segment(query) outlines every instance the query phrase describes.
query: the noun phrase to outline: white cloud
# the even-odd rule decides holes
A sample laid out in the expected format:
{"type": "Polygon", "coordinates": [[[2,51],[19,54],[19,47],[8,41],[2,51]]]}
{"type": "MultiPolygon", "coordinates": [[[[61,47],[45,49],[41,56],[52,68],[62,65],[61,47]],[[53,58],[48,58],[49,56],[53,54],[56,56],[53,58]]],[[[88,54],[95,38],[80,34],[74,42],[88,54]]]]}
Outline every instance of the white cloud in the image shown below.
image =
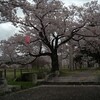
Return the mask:
{"type": "Polygon", "coordinates": [[[0,24],[0,27],[1,29],[10,30],[13,28],[15,28],[9,21],[8,23],[4,23],[0,24]]]}
{"type": "Polygon", "coordinates": [[[16,29],[9,21],[8,23],[4,23],[0,24],[0,38],[1,36],[0,40],[6,39],[11,36],[14,35],[16,29]]]}

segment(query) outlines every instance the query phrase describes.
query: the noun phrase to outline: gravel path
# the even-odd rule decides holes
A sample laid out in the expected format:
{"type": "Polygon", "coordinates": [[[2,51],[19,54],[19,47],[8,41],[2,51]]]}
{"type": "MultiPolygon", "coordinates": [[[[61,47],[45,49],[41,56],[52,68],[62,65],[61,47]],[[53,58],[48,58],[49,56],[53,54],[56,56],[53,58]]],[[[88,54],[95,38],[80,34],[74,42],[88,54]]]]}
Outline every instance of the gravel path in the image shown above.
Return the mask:
{"type": "Polygon", "coordinates": [[[1,97],[0,96],[0,100],[100,100],[100,86],[67,86],[61,85],[63,86],[59,85],[61,86],[55,85],[51,86],[42,86],[35,88],[26,90],[11,94],[1,97]]]}

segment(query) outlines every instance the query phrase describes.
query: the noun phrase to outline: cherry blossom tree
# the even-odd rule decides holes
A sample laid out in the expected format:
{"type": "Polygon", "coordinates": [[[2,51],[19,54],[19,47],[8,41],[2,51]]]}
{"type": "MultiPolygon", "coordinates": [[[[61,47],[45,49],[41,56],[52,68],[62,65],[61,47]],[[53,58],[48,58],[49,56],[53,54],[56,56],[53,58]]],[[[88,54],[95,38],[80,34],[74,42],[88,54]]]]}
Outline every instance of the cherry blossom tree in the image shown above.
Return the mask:
{"type": "MultiPolygon", "coordinates": [[[[32,0],[34,1],[30,3],[28,0],[10,0],[4,1],[6,0],[1,0],[0,3],[0,8],[2,8],[0,12],[1,12],[1,15],[9,21],[11,21],[14,25],[18,26],[19,25],[22,30],[20,31],[24,34],[30,34],[31,37],[32,35],[31,42],[26,46],[28,49],[27,54],[33,57],[48,56],[50,57],[52,66],[51,71],[54,72],[58,70],[59,70],[58,54],[58,50],[60,47],[62,45],[66,43],[70,44],[72,40],[77,41],[81,40],[85,37],[96,37],[100,35],[98,33],[93,31],[92,28],[93,27],[98,25],[99,24],[99,20],[100,6],[96,1],[92,1],[91,3],[88,3],[81,7],[78,7],[73,5],[69,7],[64,7],[63,3],[61,1],[55,0],[32,0]],[[17,13],[19,8],[23,11],[24,17],[22,18],[18,17],[18,15],[17,13]]],[[[24,45],[25,47],[25,43],[21,43],[24,45]]]]}

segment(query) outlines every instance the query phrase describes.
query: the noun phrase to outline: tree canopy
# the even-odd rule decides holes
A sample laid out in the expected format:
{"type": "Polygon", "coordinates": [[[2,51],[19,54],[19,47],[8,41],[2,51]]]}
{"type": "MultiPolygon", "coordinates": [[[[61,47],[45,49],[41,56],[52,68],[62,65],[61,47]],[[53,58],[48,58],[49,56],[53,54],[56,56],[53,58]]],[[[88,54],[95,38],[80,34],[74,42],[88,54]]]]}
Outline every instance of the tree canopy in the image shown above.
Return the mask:
{"type": "Polygon", "coordinates": [[[23,51],[19,50],[22,52],[24,52],[24,56],[27,55],[34,58],[34,59],[41,56],[49,56],[51,59],[51,64],[52,66],[51,71],[54,71],[59,70],[58,54],[58,50],[60,46],[67,43],[70,44],[72,40],[82,44],[86,38],[91,39],[99,37],[100,33],[99,35],[100,13],[100,6],[97,1],[92,1],[88,3],[87,3],[80,7],[73,5],[66,7],[64,6],[63,2],[62,2],[58,0],[33,0],[31,3],[27,0],[1,0],[0,3],[0,11],[1,17],[0,21],[3,22],[9,21],[13,23],[15,26],[19,26],[21,29],[21,33],[29,35],[31,40],[29,44],[27,45],[23,39],[17,39],[19,40],[13,43],[19,43],[18,46],[19,48],[21,44],[25,49],[23,51]],[[22,18],[18,16],[18,9],[22,10],[24,16],[22,18]]]}

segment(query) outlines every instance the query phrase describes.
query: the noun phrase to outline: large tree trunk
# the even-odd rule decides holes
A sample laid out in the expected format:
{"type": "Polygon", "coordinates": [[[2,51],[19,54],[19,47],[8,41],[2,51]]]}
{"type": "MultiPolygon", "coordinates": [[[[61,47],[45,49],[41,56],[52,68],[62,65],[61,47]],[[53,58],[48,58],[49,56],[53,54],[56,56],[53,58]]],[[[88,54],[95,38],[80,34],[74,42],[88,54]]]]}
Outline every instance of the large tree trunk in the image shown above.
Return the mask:
{"type": "Polygon", "coordinates": [[[53,52],[51,56],[51,63],[52,69],[51,67],[51,72],[59,71],[59,65],[57,52],[53,52]]]}

